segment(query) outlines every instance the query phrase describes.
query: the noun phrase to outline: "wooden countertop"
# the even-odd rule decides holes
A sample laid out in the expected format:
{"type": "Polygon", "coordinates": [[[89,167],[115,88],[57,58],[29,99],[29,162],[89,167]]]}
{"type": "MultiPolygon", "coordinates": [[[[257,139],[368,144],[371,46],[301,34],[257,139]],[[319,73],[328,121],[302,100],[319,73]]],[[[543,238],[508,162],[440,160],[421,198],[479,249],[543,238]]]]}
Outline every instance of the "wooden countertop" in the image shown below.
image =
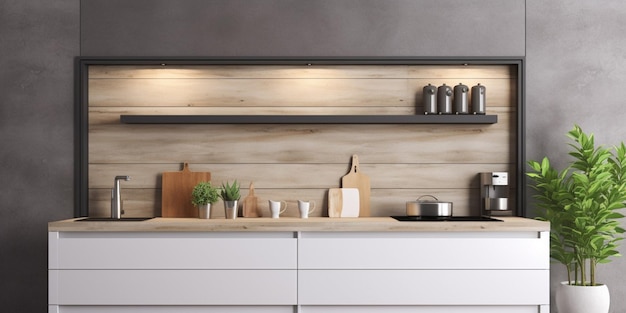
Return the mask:
{"type": "Polygon", "coordinates": [[[358,232],[362,231],[381,232],[504,232],[529,231],[550,231],[549,223],[521,217],[496,217],[504,222],[460,222],[444,221],[422,222],[401,222],[389,217],[345,218],[312,217],[307,219],[293,218],[282,218],[278,219],[264,218],[238,218],[234,220],[218,219],[172,218],[158,218],[142,221],[122,221],[116,222],[106,221],[102,222],[84,221],[78,222],[74,219],[50,222],[48,226],[48,231],[71,232],[228,232],[232,231],[257,232],[290,232],[301,231],[324,232],[358,232]]]}

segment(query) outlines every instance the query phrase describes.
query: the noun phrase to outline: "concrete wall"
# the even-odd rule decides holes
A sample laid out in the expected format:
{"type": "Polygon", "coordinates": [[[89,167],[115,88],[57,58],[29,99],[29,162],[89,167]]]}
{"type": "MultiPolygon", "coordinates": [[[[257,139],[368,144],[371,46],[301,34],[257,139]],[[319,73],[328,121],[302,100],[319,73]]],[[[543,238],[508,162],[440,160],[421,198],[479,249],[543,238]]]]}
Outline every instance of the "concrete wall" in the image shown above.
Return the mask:
{"type": "MultiPolygon", "coordinates": [[[[626,25],[623,20],[626,9],[626,2],[616,0],[600,2],[559,0],[555,1],[528,0],[526,24],[527,33],[526,52],[527,61],[526,96],[527,123],[526,128],[527,159],[538,160],[547,155],[562,169],[565,163],[571,160],[567,154],[569,150],[567,132],[578,123],[584,130],[596,134],[596,143],[613,145],[626,140],[624,101],[626,97],[626,91],[623,87],[626,83],[626,25]]],[[[612,301],[611,312],[619,313],[626,312],[626,285],[623,274],[626,269],[626,258],[622,257],[598,268],[597,279],[609,286],[612,301]]],[[[567,279],[564,269],[559,264],[553,264],[552,286],[567,279]]],[[[622,242],[621,253],[626,252],[626,246],[622,242]]]]}
{"type": "MultiPolygon", "coordinates": [[[[272,55],[367,56],[422,55],[447,56],[527,55],[527,158],[534,159],[549,155],[564,163],[565,133],[575,123],[596,134],[599,142],[614,143],[626,137],[620,120],[624,115],[621,100],[626,94],[621,87],[626,79],[625,39],[625,25],[620,18],[626,10],[626,3],[616,0],[604,1],[601,5],[583,0],[531,0],[355,1],[258,1],[228,0],[208,2],[199,0],[166,1],[80,0],[1,0],[0,5],[0,136],[3,145],[0,154],[0,172],[3,178],[0,190],[0,302],[6,312],[44,312],[47,301],[46,221],[72,217],[73,126],[72,57],[79,55],[272,55]],[[130,27],[118,28],[107,19],[136,20],[132,12],[142,12],[143,20],[157,23],[141,23],[141,18],[130,27]],[[207,38],[204,42],[192,40],[198,32],[207,38]],[[207,3],[212,3],[209,12],[197,11],[207,3]]],[[[626,260],[622,258],[600,268],[600,279],[610,285],[613,300],[612,312],[622,312],[626,304],[626,285],[620,279],[626,260]]],[[[563,271],[555,266],[554,281],[563,280],[563,271]]]]}
{"type": "Polygon", "coordinates": [[[427,1],[401,0],[322,0],[312,1],[290,0],[222,0],[216,1],[194,0],[175,1],[161,0],[93,0],[82,2],[81,46],[83,55],[178,56],[379,56],[519,56],[524,54],[524,0],[449,0],[427,1]]]}
{"type": "Polygon", "coordinates": [[[1,0],[0,5],[0,193],[0,306],[4,312],[46,312],[47,303],[47,221],[72,217],[73,195],[73,57],[79,54],[79,0],[74,0],[1,0]]]}

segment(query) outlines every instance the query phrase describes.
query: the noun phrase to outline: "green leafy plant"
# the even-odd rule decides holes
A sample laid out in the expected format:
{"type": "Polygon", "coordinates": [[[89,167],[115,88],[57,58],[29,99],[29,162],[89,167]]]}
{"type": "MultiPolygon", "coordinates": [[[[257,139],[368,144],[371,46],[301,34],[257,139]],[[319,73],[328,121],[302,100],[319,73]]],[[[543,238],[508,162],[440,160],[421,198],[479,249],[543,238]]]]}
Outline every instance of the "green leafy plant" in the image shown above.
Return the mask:
{"type": "Polygon", "coordinates": [[[212,204],[218,201],[219,198],[218,189],[212,186],[210,182],[199,182],[194,188],[192,192],[192,204],[196,206],[201,205],[212,204]]]}
{"type": "Polygon", "coordinates": [[[232,201],[239,200],[240,198],[240,187],[237,181],[236,179],[231,185],[227,182],[222,184],[220,197],[225,201],[232,201]]]}
{"type": "Polygon", "coordinates": [[[609,262],[611,257],[621,256],[617,250],[618,242],[623,239],[624,229],[620,227],[618,219],[625,217],[617,210],[625,207],[626,195],[626,147],[623,142],[618,146],[610,148],[596,147],[593,134],[588,135],[576,124],[567,136],[575,142],[569,144],[572,149],[568,154],[575,159],[564,170],[560,172],[551,165],[549,159],[545,156],[541,162],[533,161],[527,162],[533,170],[526,175],[535,183],[531,186],[537,193],[533,196],[537,201],[539,219],[551,222],[551,240],[550,244],[551,258],[565,266],[568,274],[568,280],[571,285],[596,286],[596,265],[609,262]]]}

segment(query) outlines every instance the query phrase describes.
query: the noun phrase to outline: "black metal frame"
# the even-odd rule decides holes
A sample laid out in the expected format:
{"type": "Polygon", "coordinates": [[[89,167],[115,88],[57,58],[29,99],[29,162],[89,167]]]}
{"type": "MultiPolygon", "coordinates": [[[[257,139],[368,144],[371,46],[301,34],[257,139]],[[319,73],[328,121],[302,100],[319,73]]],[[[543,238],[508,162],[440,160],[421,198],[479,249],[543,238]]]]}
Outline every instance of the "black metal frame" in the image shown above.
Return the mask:
{"type": "MultiPolygon", "coordinates": [[[[169,64],[182,65],[339,65],[449,65],[460,64],[475,65],[504,64],[517,66],[517,145],[516,168],[517,185],[516,216],[526,216],[525,199],[525,101],[524,91],[525,83],[525,57],[389,57],[257,57],[235,58],[165,57],[76,57],[75,62],[75,167],[74,180],[75,192],[74,213],[75,217],[88,216],[88,84],[88,66],[93,65],[165,65],[169,64]]],[[[463,121],[454,121],[460,123],[491,123],[494,116],[465,116],[463,121]]],[[[327,118],[330,123],[341,123],[339,119],[327,118]]],[[[441,121],[433,123],[452,123],[446,117],[441,121]]],[[[422,124],[425,116],[416,117],[422,124]]],[[[359,123],[373,123],[373,120],[364,120],[359,123]]],[[[354,118],[354,116],[342,116],[344,120],[354,118]]],[[[402,117],[397,120],[406,122],[407,117],[402,117]]],[[[311,120],[301,120],[296,123],[311,122],[311,120]]],[[[442,119],[439,115],[430,117],[442,119]]],[[[387,122],[393,123],[389,118],[387,122]]],[[[293,119],[288,123],[294,123],[293,119]]]]}

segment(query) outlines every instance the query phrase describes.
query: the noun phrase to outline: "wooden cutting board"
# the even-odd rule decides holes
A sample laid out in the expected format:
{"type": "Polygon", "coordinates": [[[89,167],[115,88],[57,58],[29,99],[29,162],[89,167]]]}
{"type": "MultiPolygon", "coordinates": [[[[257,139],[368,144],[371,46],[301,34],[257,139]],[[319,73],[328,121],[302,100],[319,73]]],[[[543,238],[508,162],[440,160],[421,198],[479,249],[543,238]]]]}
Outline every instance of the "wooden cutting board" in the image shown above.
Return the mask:
{"type": "Polygon", "coordinates": [[[257,203],[257,198],[255,194],[254,186],[252,181],[249,187],[249,192],[247,196],[242,200],[242,205],[243,217],[262,217],[262,211],[258,208],[257,203]]]}
{"type": "Polygon", "coordinates": [[[371,215],[370,210],[370,178],[366,175],[362,173],[360,167],[358,157],[357,155],[352,155],[352,162],[350,172],[342,177],[342,188],[357,188],[359,192],[359,202],[360,206],[359,211],[359,217],[368,217],[371,215]]]}
{"type": "Polygon", "coordinates": [[[359,217],[359,190],[356,188],[330,188],[328,196],[328,211],[329,217],[359,217]]]}
{"type": "Polygon", "coordinates": [[[198,210],[191,202],[192,198],[191,194],[195,185],[202,181],[211,181],[211,172],[190,172],[188,163],[184,163],[182,171],[176,172],[162,172],[162,217],[198,218],[198,210]]]}

